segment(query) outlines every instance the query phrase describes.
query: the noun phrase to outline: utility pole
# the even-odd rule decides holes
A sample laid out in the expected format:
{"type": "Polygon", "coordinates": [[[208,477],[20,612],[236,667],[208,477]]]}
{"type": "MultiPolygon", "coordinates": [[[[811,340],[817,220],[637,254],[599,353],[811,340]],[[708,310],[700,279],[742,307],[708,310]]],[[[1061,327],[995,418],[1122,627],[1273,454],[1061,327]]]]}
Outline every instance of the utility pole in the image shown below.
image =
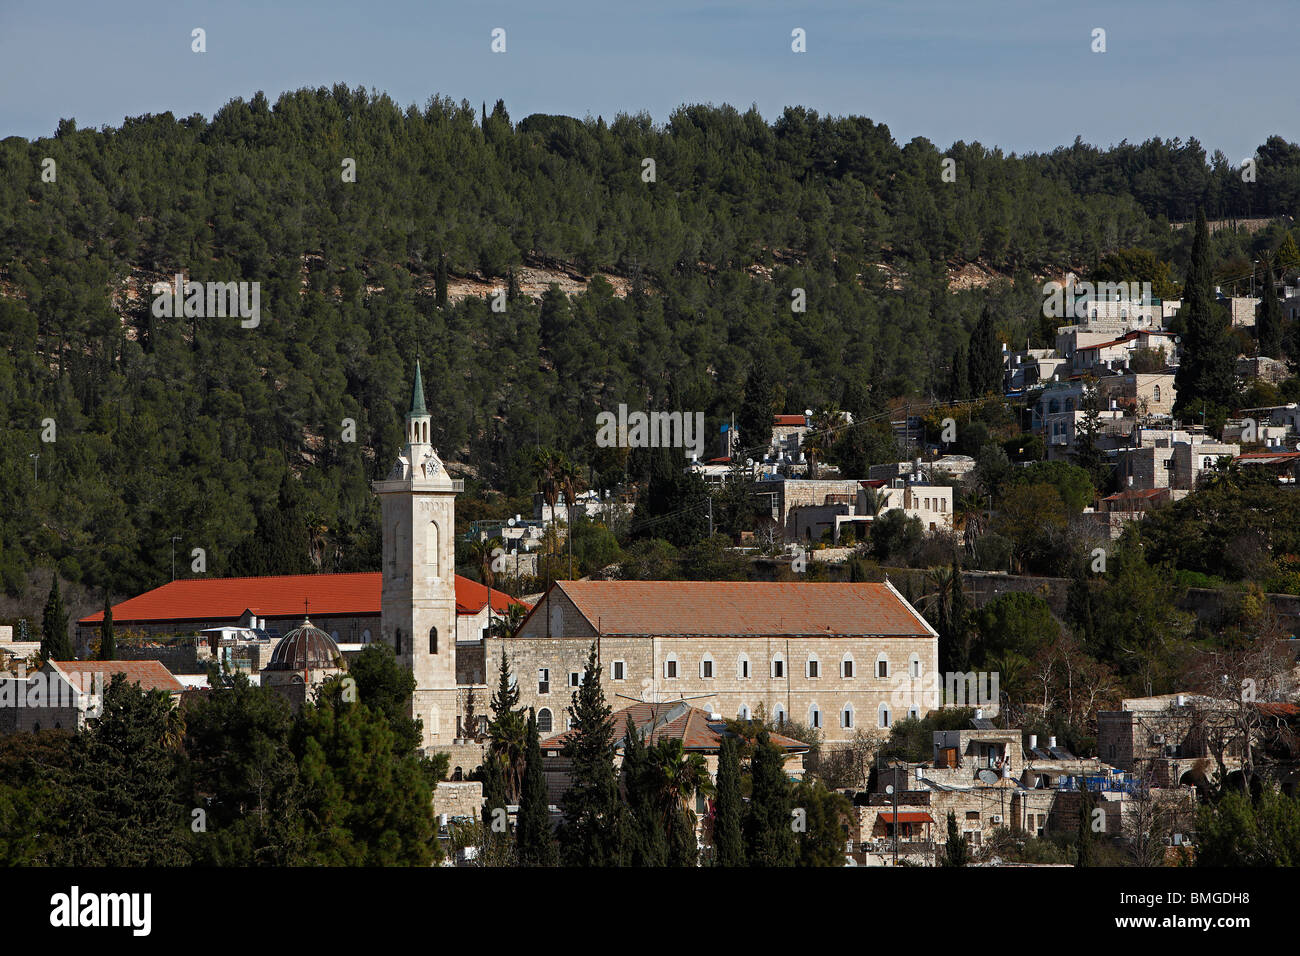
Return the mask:
{"type": "Polygon", "coordinates": [[[28,455],[33,459],[34,465],[34,482],[38,483],[39,479],[38,469],[40,453],[32,453],[28,455]]]}

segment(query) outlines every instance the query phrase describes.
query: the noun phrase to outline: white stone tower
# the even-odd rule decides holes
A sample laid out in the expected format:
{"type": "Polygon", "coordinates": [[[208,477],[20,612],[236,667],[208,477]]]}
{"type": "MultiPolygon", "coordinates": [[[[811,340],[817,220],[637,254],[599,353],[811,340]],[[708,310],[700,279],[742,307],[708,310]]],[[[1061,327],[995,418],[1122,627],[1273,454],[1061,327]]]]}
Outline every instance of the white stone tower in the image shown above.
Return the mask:
{"type": "Polygon", "coordinates": [[[430,417],[426,409],[420,368],[417,360],[410,411],[406,415],[406,445],[386,479],[372,484],[382,503],[383,547],[381,631],[383,639],[395,648],[399,662],[412,671],[416,682],[410,714],[423,720],[424,747],[448,746],[454,736],[457,707],[454,530],[455,494],[463,489],[463,481],[451,480],[430,442],[430,417]]]}

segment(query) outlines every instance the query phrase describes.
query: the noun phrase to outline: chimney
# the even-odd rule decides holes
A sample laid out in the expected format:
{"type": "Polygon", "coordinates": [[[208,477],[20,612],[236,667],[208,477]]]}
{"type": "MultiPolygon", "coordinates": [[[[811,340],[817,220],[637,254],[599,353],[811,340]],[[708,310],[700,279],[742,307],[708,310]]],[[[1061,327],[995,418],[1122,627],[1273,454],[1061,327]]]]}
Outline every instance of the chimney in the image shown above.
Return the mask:
{"type": "Polygon", "coordinates": [[[1054,736],[1050,736],[1048,739],[1048,750],[1055,749],[1057,746],[1057,738],[1054,736]]]}
{"type": "Polygon", "coordinates": [[[1032,750],[1037,749],[1037,735],[1031,734],[1029,737],[1029,748],[1032,752],[1032,750]]]}

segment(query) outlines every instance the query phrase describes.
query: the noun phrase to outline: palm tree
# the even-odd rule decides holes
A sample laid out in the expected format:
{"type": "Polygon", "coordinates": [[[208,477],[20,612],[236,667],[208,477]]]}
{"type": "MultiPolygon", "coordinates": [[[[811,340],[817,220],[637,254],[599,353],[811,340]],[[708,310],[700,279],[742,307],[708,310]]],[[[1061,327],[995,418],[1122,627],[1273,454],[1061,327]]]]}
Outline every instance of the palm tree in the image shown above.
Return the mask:
{"type": "Polygon", "coordinates": [[[577,495],[583,490],[586,484],[581,468],[575,463],[566,459],[561,464],[558,476],[561,489],[567,505],[568,526],[566,537],[568,542],[569,558],[569,579],[573,580],[573,533],[574,529],[573,510],[576,503],[577,495]]]}
{"type": "Polygon", "coordinates": [[[846,421],[845,413],[824,405],[813,417],[810,430],[804,434],[801,443],[808,462],[808,477],[815,480],[818,472],[818,462],[830,455],[837,438],[836,432],[846,421]]]}
{"type": "Polygon", "coordinates": [[[923,611],[940,634],[946,636],[951,618],[955,575],[954,568],[947,566],[939,566],[928,569],[924,578],[926,591],[921,600],[923,611]]]}
{"type": "MultiPolygon", "coordinates": [[[[564,456],[555,449],[547,447],[538,447],[534,454],[533,470],[536,477],[537,487],[552,516],[552,526],[554,522],[554,510],[561,492],[560,475],[564,462],[564,456]]],[[[548,592],[550,587],[550,561],[547,561],[547,587],[548,592]]],[[[550,635],[550,624],[551,616],[548,612],[546,616],[548,639],[550,635]]]]}
{"type": "Polygon", "coordinates": [[[673,838],[681,828],[689,826],[693,842],[696,817],[690,803],[697,794],[709,795],[714,789],[703,757],[698,753],[685,754],[682,740],[665,738],[650,754],[658,792],[657,802],[664,819],[665,830],[670,836],[670,846],[676,842],[673,838]]]}
{"type": "Polygon", "coordinates": [[[954,510],[954,518],[957,529],[962,531],[967,554],[974,555],[975,540],[983,533],[985,521],[981,500],[978,493],[973,491],[964,491],[957,500],[954,510]]]}
{"type": "Polygon", "coordinates": [[[471,555],[478,561],[482,582],[488,587],[488,624],[490,633],[492,626],[492,592],[495,581],[495,573],[493,565],[498,553],[504,553],[504,542],[500,537],[494,536],[490,538],[481,538],[477,541],[471,543],[470,548],[471,555]]]}

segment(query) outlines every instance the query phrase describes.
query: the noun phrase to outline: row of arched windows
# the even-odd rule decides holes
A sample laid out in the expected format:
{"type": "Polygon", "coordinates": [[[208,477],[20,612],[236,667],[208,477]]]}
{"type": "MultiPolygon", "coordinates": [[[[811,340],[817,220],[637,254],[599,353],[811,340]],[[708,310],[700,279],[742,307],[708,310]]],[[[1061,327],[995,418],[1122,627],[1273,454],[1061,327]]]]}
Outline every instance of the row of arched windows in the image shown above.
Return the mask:
{"type": "MultiPolygon", "coordinates": [[[[846,702],[840,709],[837,717],[839,728],[850,730],[857,728],[856,710],[852,703],[846,702]]],[[[887,703],[881,703],[877,709],[876,726],[883,729],[888,729],[893,725],[894,715],[892,709],[887,703]]],[[[807,722],[810,727],[820,729],[824,727],[824,715],[819,705],[814,702],[808,707],[807,722]]],[[[773,719],[779,726],[786,721],[787,715],[783,705],[777,704],[773,712],[773,719]]],[[[751,719],[752,713],[748,705],[741,705],[738,715],[741,720],[751,719]]],[[[919,710],[914,707],[908,710],[907,717],[915,719],[920,717],[919,710]]]]}
{"type": "MultiPolygon", "coordinates": [[[[808,679],[820,679],[822,675],[822,664],[817,654],[810,654],[803,663],[804,677],[808,679]]],[[[855,659],[851,653],[845,653],[839,663],[838,674],[841,679],[851,679],[858,676],[855,659]]],[[[703,679],[711,679],[717,675],[717,665],[712,655],[705,653],[698,663],[698,676],[703,679]]],[[[676,654],[670,653],[664,658],[663,675],[665,679],[675,679],[681,676],[680,663],[676,654]]],[[[774,679],[786,678],[786,663],[784,654],[778,653],[770,661],[769,676],[774,679]]],[[[891,665],[888,656],[882,652],[876,659],[874,677],[888,679],[891,675],[891,665]]],[[[746,654],[740,654],[736,662],[736,677],[742,680],[749,679],[752,675],[751,661],[746,654]]],[[[912,654],[908,663],[908,677],[915,678],[921,677],[921,664],[919,655],[912,654]]]]}

